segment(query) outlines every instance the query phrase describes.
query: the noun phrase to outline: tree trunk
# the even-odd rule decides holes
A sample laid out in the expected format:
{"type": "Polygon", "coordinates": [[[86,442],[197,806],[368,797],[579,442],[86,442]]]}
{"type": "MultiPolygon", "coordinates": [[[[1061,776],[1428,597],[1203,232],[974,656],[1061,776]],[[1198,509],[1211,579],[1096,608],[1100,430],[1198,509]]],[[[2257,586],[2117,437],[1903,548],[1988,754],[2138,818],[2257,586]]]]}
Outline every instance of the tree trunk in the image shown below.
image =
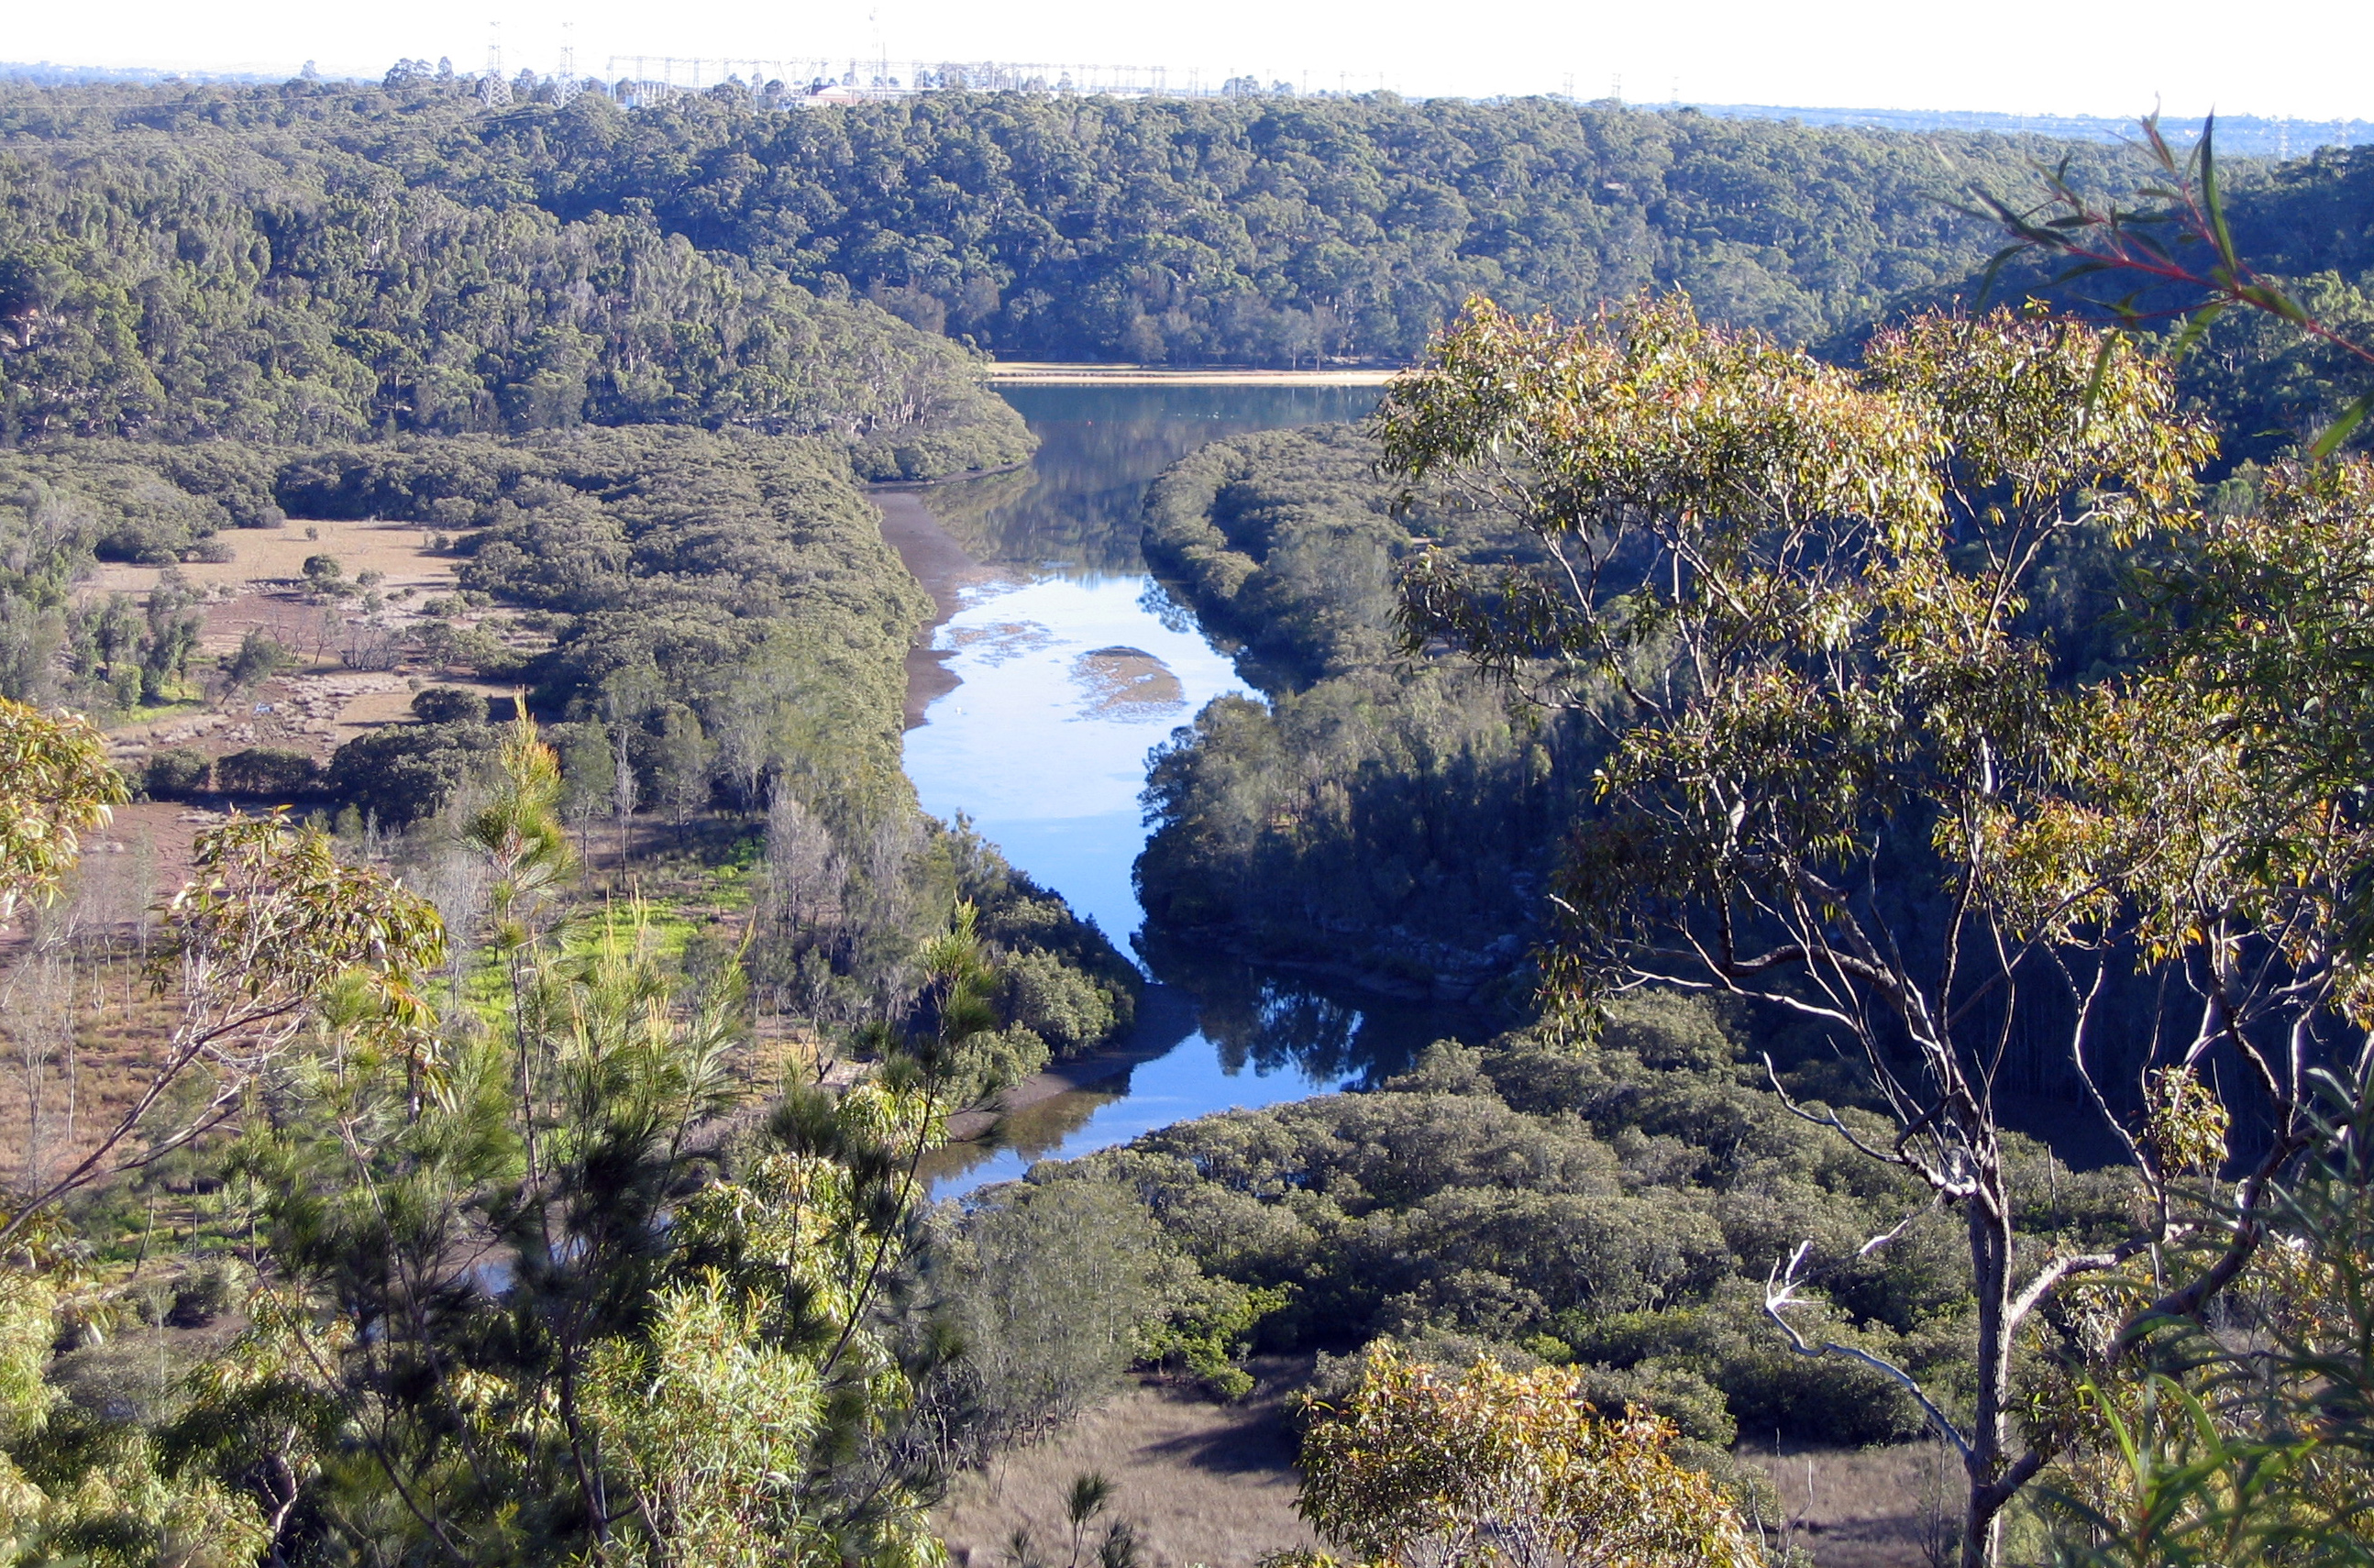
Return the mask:
{"type": "Polygon", "coordinates": [[[1986,1135],[1974,1153],[1980,1162],[1975,1190],[1964,1199],[1978,1314],[1975,1350],[1975,1401],[1967,1462],[1969,1490],[1960,1560],[1961,1568],[1994,1568],[2000,1553],[2000,1515],[2005,1500],[1997,1488],[2007,1461],[2003,1445],[2011,1359],[2007,1320],[2010,1309],[2013,1243],[2008,1198],[1990,1118],[1986,1135]]]}

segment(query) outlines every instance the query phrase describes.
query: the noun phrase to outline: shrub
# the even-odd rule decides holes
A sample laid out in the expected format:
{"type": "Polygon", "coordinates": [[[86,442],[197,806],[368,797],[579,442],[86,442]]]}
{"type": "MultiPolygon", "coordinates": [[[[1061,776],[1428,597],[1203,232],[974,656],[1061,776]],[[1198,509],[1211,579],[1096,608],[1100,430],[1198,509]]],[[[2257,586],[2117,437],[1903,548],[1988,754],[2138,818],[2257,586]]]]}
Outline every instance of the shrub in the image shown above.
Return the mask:
{"type": "Polygon", "coordinates": [[[225,755],[216,764],[217,786],[224,794],[257,796],[285,796],[311,791],[319,780],[319,769],[311,757],[301,751],[285,749],[253,748],[225,755]]]}
{"type": "Polygon", "coordinates": [[[234,690],[253,687],[296,666],[296,654],[258,626],[249,629],[237,651],[222,659],[223,678],[234,690]]]}
{"type": "Polygon", "coordinates": [[[310,589],[319,595],[343,596],[356,593],[355,586],[345,580],[342,564],[335,557],[323,553],[307,556],[300,568],[310,589]]]}
{"type": "Polygon", "coordinates": [[[484,724],[488,716],[488,701],[483,694],[462,688],[433,686],[423,690],[413,697],[410,706],[415,716],[429,724],[484,724]]]}
{"type": "Polygon", "coordinates": [[[1009,1013],[1014,1022],[1037,1033],[1060,1056],[1095,1048],[1113,1032],[1116,1021],[1111,998],[1090,978],[1055,954],[1042,949],[1028,949],[1014,953],[1003,965],[1009,1013]]]}
{"type": "Polygon", "coordinates": [[[436,813],[461,780],[472,759],[491,750],[498,742],[497,732],[484,725],[440,724],[382,728],[346,744],[332,758],[323,784],[329,793],[361,814],[374,815],[382,825],[399,826],[436,813]]]}
{"type": "Polygon", "coordinates": [[[204,753],[194,749],[175,748],[152,753],[145,761],[144,788],[152,797],[177,798],[206,792],[213,761],[204,753]]]}

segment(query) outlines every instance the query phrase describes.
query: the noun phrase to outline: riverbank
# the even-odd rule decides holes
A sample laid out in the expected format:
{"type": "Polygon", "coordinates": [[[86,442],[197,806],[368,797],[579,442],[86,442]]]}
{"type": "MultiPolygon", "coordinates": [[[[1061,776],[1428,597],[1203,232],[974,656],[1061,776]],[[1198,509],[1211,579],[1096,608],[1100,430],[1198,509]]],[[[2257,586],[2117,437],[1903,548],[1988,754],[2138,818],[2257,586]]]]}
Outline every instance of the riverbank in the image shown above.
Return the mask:
{"type": "Polygon", "coordinates": [[[993,386],[1174,385],[1303,387],[1382,387],[1403,372],[1401,369],[1375,367],[1276,371],[1241,368],[1178,369],[1131,364],[1005,361],[988,366],[984,379],[993,386]]]}
{"type": "Polygon", "coordinates": [[[1195,1002],[1185,992],[1157,983],[1148,985],[1140,999],[1137,1021],[1122,1044],[1050,1066],[1000,1092],[993,1107],[961,1112],[948,1118],[948,1137],[952,1142],[975,1142],[992,1135],[1007,1117],[1065,1094],[1105,1085],[1174,1049],[1197,1025],[1195,1002]]]}
{"type": "Polygon", "coordinates": [[[936,631],[962,607],[965,588],[1000,580],[1001,574],[976,560],[934,517],[914,487],[875,488],[867,493],[881,514],[881,534],[932,600],[934,611],[927,622],[918,627],[906,656],[907,683],[902,726],[910,731],[923,725],[929,704],[956,689],[960,681],[946,666],[952,652],[933,647],[936,631]]]}

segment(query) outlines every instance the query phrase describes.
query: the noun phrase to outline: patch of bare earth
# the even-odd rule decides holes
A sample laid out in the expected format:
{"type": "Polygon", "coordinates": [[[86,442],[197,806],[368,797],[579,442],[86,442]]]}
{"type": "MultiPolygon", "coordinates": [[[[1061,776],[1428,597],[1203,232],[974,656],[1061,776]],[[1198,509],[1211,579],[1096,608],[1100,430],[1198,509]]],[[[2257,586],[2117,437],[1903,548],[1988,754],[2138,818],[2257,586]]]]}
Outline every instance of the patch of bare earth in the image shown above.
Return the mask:
{"type": "MultiPolygon", "coordinates": [[[[1064,1561],[1071,1545],[1062,1501],[1075,1476],[1097,1471],[1116,1484],[1112,1514],[1135,1528],[1151,1568],[1248,1568],[1274,1551],[1321,1544],[1293,1509],[1299,1483],[1294,1435],[1284,1418],[1285,1397],[1309,1375],[1308,1361],[1265,1357],[1254,1364],[1263,1380],[1251,1400],[1227,1407],[1162,1385],[1141,1384],[1068,1426],[957,1479],[934,1522],[962,1568],[1007,1568],[1015,1529],[1027,1529],[1040,1561],[1064,1561]]],[[[1783,1516],[1758,1521],[1775,1545],[1801,1547],[1819,1568],[1932,1568],[1947,1561],[1958,1468],[1932,1443],[1884,1447],[1740,1448],[1736,1457],[1770,1480],[1783,1516]]]]}
{"type": "Polygon", "coordinates": [[[1299,1485],[1293,1438],[1282,1416],[1287,1379],[1275,1367],[1248,1401],[1225,1407],[1184,1390],[1142,1384],[1049,1437],[1009,1451],[981,1470],[958,1476],[935,1521],[955,1562],[966,1568],[1003,1568],[1014,1530],[1026,1528],[1042,1558],[1061,1562],[1070,1551],[1063,1499],[1074,1478],[1085,1472],[1101,1472],[1117,1489],[1110,1515],[1134,1527],[1149,1568],[1248,1568],[1271,1552],[1319,1543],[1293,1509],[1299,1485]]]}

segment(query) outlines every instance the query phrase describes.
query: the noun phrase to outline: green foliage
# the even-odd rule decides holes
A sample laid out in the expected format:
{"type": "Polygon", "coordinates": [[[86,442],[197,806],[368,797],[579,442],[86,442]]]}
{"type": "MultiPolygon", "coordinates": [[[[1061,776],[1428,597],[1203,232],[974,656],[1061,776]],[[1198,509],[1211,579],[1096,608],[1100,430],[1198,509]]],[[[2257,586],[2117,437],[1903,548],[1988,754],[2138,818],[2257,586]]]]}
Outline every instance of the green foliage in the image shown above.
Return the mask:
{"type": "Polygon", "coordinates": [[[1111,996],[1087,975],[1046,949],[1025,949],[1007,959],[1001,967],[1006,1006],[1017,1028],[1029,1031],[1058,1055],[1075,1054],[1102,1043],[1114,1032],[1116,1021],[1111,996]]]}
{"type": "Polygon", "coordinates": [[[1158,1312],[1158,1242],[1146,1209],[1127,1192],[1101,1184],[1059,1183],[1045,1186],[1009,1185],[967,1215],[940,1249],[938,1267],[949,1320],[965,1346],[965,1356],[943,1373],[934,1397],[960,1413],[982,1442],[1000,1444],[1033,1436],[1100,1402],[1140,1352],[1136,1337],[1142,1323],[1158,1312]]]}
{"type": "MultiPolygon", "coordinates": [[[[1342,353],[1403,361],[1471,290],[1492,289],[1523,308],[1622,297],[1646,286],[1686,286],[1723,318],[1805,339],[1867,318],[1897,292],[1960,277],[1984,256],[1991,230],[1935,200],[1970,173],[2013,180],[2041,145],[1977,136],[1904,136],[1524,100],[1492,103],[1362,99],[1107,100],[943,92],[922,100],[814,112],[700,100],[625,116],[596,103],[499,131],[487,149],[558,212],[623,213],[637,200],[697,243],[770,261],[821,289],[840,280],[934,328],[966,335],[1008,357],[1282,363],[1342,353]]],[[[2117,155],[2081,147],[2081,162],[2110,164],[2117,155]]]]}
{"type": "Polygon", "coordinates": [[[1320,963],[1421,993],[1463,996],[1517,968],[1560,836],[1576,808],[1564,778],[1589,765],[1584,727],[1557,716],[1512,714],[1506,694],[1451,659],[1401,660],[1393,574],[1416,551],[1440,547],[1477,563],[1522,558],[1521,537],[1425,500],[1404,508],[1378,471],[1375,440],[1346,426],[1256,434],[1210,445],[1171,467],[1147,491],[1146,544],[1150,560],[1181,583],[1207,623],[1246,642],[1249,667],[1269,691],[1268,704],[1222,698],[1155,756],[1145,797],[1154,831],[1136,872],[1153,929],[1167,935],[1225,933],[1269,956],[1320,963]]]}
{"type": "Polygon", "coordinates": [[[2368,1167],[2366,1134],[2374,1128],[2374,1101],[2361,1069],[2354,1081],[2336,1074],[2322,1080],[2316,1111],[2329,1137],[2266,1209],[2277,1242],[2256,1255],[2238,1299],[2247,1306],[2219,1331],[2197,1320],[2162,1322],[2144,1355],[2071,1387],[2058,1410],[2067,1443],[2045,1482],[2059,1561],[2098,1568],[2241,1562],[2351,1565],[2374,1558],[2374,1510],[2363,1480],[2374,1437],[2374,1170],[2368,1167]]]}
{"type": "Polygon", "coordinates": [[[204,792],[209,785],[213,760],[203,752],[190,748],[171,748],[150,754],[144,764],[143,787],[152,796],[162,799],[183,797],[204,792]]]}
{"type": "MultiPolygon", "coordinates": [[[[2269,1185],[2318,1136],[2304,1108],[2315,1063],[2300,1042],[2365,1011],[2368,982],[2349,917],[2368,851],[2363,830],[2331,809],[2330,783],[2272,761],[2256,737],[2288,725],[2219,663],[2256,631],[2211,607],[2219,581],[2175,584],[2136,669],[2069,686],[2024,602],[2051,542],[2098,525],[2116,546],[2164,538],[2178,557],[2213,555],[2231,522],[2206,526],[2189,508],[2215,437],[2178,412],[2169,371],[2128,339],[2029,314],[1922,317],[1874,336],[1859,376],[1702,325],[1683,303],[1650,303],[1570,329],[1477,304],[1381,416],[1389,465],[1519,518],[1561,558],[1557,571],[1487,572],[1437,553],[1404,576],[1412,645],[1440,638],[1543,700],[1600,709],[1611,735],[1594,812],[1569,845],[1561,993],[1570,1003],[1656,979],[1742,992],[1817,1020],[1854,1047],[1896,1124],[1876,1138],[1817,1112],[1861,1155],[1907,1172],[1964,1214],[1975,1298],[1972,1413],[1957,1421],[1902,1367],[1892,1368],[1966,1461],[1965,1568],[1994,1561],[2003,1510],[2047,1459],[2049,1442],[2010,1423],[2016,1338],[2148,1251],[2155,1287],[2102,1306],[2116,1327],[2083,1354],[2115,1361],[2162,1316],[2201,1314],[2259,1247],[2269,1185]],[[2016,1027],[2049,1027],[2154,1201],[2101,1249],[2034,1262],[2008,1180],[1992,1079],[2016,1027]],[[2162,985],[2203,973],[2208,1022],[2146,1021],[2147,1104],[2140,1136],[2113,1111],[2086,1052],[2097,1008],[2133,961],[2162,985]],[[2258,1148],[2233,1210],[2204,1215],[2178,1173],[2222,1161],[2236,1112],[2255,1115],[2258,1148]],[[2193,1069],[2220,1045],[2252,1068],[2256,1097],[2210,1093],[2193,1069]],[[2273,1068],[2238,1019],[2296,1043],[2273,1068]]],[[[1771,1275],[1763,1305],[1793,1350],[1886,1366],[1884,1357],[1795,1322],[1796,1256],[1771,1275]]],[[[2345,529],[2362,497],[2332,496],[2345,529]]]]}
{"type": "Polygon", "coordinates": [[[21,901],[45,905],[56,897],[79,853],[80,836],[112,821],[112,808],[129,797],[124,779],[108,761],[97,729],[78,715],[65,713],[48,713],[0,696],[0,923],[6,923],[21,901]]]}
{"type": "Polygon", "coordinates": [[[577,1562],[594,1541],[623,1562],[934,1562],[916,1495],[879,1467],[907,1402],[902,1365],[877,1334],[876,1291],[907,1267],[913,1161],[939,1134],[931,1102],[881,1083],[795,1102],[729,1156],[695,1134],[735,1102],[727,1062],[744,1030],[744,994],[731,967],[699,984],[662,959],[641,909],[570,948],[549,940],[533,901],[567,865],[549,817],[557,771],[523,722],[509,738],[503,782],[467,830],[506,893],[494,902],[502,949],[516,973],[492,1041],[460,1032],[424,1053],[387,1050],[363,1013],[326,1012],[327,1048],[278,1087],[288,1114],[248,1127],[236,1167],[264,1195],[261,1230],[282,1285],[251,1304],[252,1326],[172,1434],[196,1463],[256,1465],[291,1554],[419,1552],[485,1562],[577,1562]]]}
{"type": "Polygon", "coordinates": [[[321,772],[309,753],[285,749],[252,748],[223,756],[215,762],[216,787],[225,795],[286,799],[312,792],[321,772]]]}
{"type": "MultiPolygon", "coordinates": [[[[1345,1408],[1315,1405],[1302,1456],[1305,1478],[1298,1507],[1308,1520],[1362,1563],[1394,1568],[1432,1562],[1639,1564],[1643,1568],[1742,1568],[1764,1560],[1733,1507],[1702,1473],[1682,1467],[1667,1452],[1672,1428],[1644,1414],[1604,1418],[1584,1401],[1579,1377],[1551,1367],[1521,1373],[1482,1359],[1453,1379],[1382,1346],[1370,1352],[1345,1408]]],[[[1299,1553],[1286,1561],[1310,1565],[1331,1561],[1299,1553]]]]}
{"type": "MultiPolygon", "coordinates": [[[[245,440],[295,445],[408,430],[461,432],[663,420],[828,435],[857,450],[869,470],[912,477],[1022,456],[1019,422],[977,385],[969,354],[864,301],[819,299],[767,264],[704,252],[643,213],[561,216],[512,195],[515,184],[464,124],[465,105],[402,105],[370,90],[301,103],[246,93],[110,105],[105,95],[11,93],[0,114],[12,136],[0,177],[11,195],[0,222],[0,286],[16,335],[0,388],[0,422],[12,441],[75,434],[245,440]],[[203,140],[159,135],[159,125],[204,121],[203,140]]],[[[248,473],[202,457],[176,466],[181,478],[236,489],[247,517],[268,522],[248,473]]]]}
{"type": "Polygon", "coordinates": [[[488,701],[483,693],[461,688],[431,686],[414,694],[409,705],[414,714],[425,723],[432,725],[484,725],[488,718],[488,701]]]}
{"type": "Polygon", "coordinates": [[[803,1540],[795,1481],[822,1422],[824,1396],[812,1361],[768,1342],[754,1312],[735,1306],[714,1281],[706,1287],[670,1287],[657,1296],[652,1328],[641,1342],[612,1341],[598,1348],[586,1382],[589,1415],[611,1440],[617,1466],[642,1509],[634,1547],[621,1555],[629,1562],[801,1562],[822,1555],[823,1540],[803,1540]]]}
{"type": "Polygon", "coordinates": [[[2145,182],[2127,195],[2098,195],[2063,168],[2044,170],[2039,202],[1977,181],[1977,210],[1992,218],[2013,242],[1986,269],[2061,305],[2144,332],[2163,320],[2168,359],[2183,366],[2183,390],[2211,409],[2227,433],[2228,455],[2265,460],[2289,448],[2316,459],[2374,436],[2363,424],[2374,403],[2364,383],[2374,363],[2374,317],[2365,292],[2374,281],[2374,257],[2356,219],[2374,184],[2374,168],[2345,148],[2329,148],[2262,174],[2218,159],[2214,114],[2180,158],[2153,115],[2142,121],[2145,182]],[[2115,303],[2089,299],[2096,277],[2113,285],[2115,303]]]}
{"type": "Polygon", "coordinates": [[[1239,1399],[1252,1392],[1255,1382],[1240,1364],[1252,1349],[1257,1326],[1287,1304],[1289,1294],[1286,1290],[1248,1286],[1231,1279],[1211,1277],[1192,1267],[1172,1271],[1176,1277],[1166,1280],[1160,1315],[1139,1325],[1134,1341],[1137,1358],[1163,1371],[1189,1374],[1208,1394],[1224,1400],[1239,1399]]]}
{"type": "Polygon", "coordinates": [[[252,627],[242,638],[240,647],[221,661],[222,680],[233,690],[244,690],[293,668],[297,662],[295,654],[261,627],[252,627]]]}
{"type": "MultiPolygon", "coordinates": [[[[1910,1364],[1947,1388],[1966,1387],[1969,1275],[1955,1225],[1936,1215],[1914,1220],[1886,1249],[1866,1254],[1863,1244],[1921,1202],[1909,1177],[1871,1168],[1823,1129],[1794,1115],[1766,1088],[1763,1069],[1701,1004],[1667,997],[1616,1004],[1595,1045],[1514,1033],[1480,1051],[1445,1044],[1380,1091],[1205,1118],[1039,1174],[1050,1187],[1078,1181],[1117,1187],[1151,1208],[1164,1236],[1214,1282],[1285,1300],[1255,1315],[1255,1339],[1267,1348],[1355,1349],[1383,1333],[1460,1359],[1482,1346],[1517,1365],[1543,1357],[1573,1364],[1610,1408],[1636,1400],[1718,1444],[1740,1430],[1832,1441],[1890,1441],[1919,1431],[1920,1409],[1866,1365],[1792,1355],[1763,1316],[1764,1279],[1806,1234],[1817,1238],[1807,1269],[1822,1287],[1825,1331],[1910,1364]]],[[[2121,1178],[2075,1176],[2016,1136],[2006,1138],[2022,1217],[2065,1244],[2085,1244],[2119,1231],[2129,1202],[2121,1178]]],[[[1238,1305],[1190,1280],[1169,1322],[1146,1329],[1148,1346],[1212,1332],[1238,1305]]],[[[1850,1126],[1875,1125],[1868,1114],[1842,1108],[1850,1126]]]]}
{"type": "Polygon", "coordinates": [[[381,728],[344,745],[333,755],[322,784],[331,796],[390,827],[403,826],[438,812],[476,760],[488,758],[499,743],[497,730],[482,724],[411,725],[381,728]]]}
{"type": "MultiPolygon", "coordinates": [[[[846,819],[880,810],[904,795],[895,743],[905,647],[923,603],[834,450],[818,442],[650,429],[582,433],[531,442],[420,442],[322,453],[291,466],[282,478],[288,503],[314,515],[402,517],[483,525],[462,572],[464,587],[555,613],[558,643],[534,670],[544,701],[576,716],[603,717],[638,771],[640,799],[704,801],[713,772],[723,770],[747,807],[765,800],[769,778],[789,777],[846,819]]],[[[504,656],[450,639],[444,656],[480,667],[504,656]]],[[[373,748],[418,749],[429,743],[372,737],[373,748]]],[[[407,790],[415,803],[383,818],[410,820],[423,796],[407,790]]],[[[353,771],[364,787],[375,767],[353,771]]]]}
{"type": "Polygon", "coordinates": [[[35,702],[66,700],[95,710],[123,710],[167,699],[167,689],[182,678],[196,640],[195,594],[172,562],[198,555],[228,514],[213,499],[183,490],[170,480],[165,454],[107,443],[74,443],[40,453],[0,453],[0,696],[35,702]],[[94,597],[75,591],[94,572],[102,552],[118,559],[142,559],[167,566],[144,607],[124,593],[94,597]]]}

